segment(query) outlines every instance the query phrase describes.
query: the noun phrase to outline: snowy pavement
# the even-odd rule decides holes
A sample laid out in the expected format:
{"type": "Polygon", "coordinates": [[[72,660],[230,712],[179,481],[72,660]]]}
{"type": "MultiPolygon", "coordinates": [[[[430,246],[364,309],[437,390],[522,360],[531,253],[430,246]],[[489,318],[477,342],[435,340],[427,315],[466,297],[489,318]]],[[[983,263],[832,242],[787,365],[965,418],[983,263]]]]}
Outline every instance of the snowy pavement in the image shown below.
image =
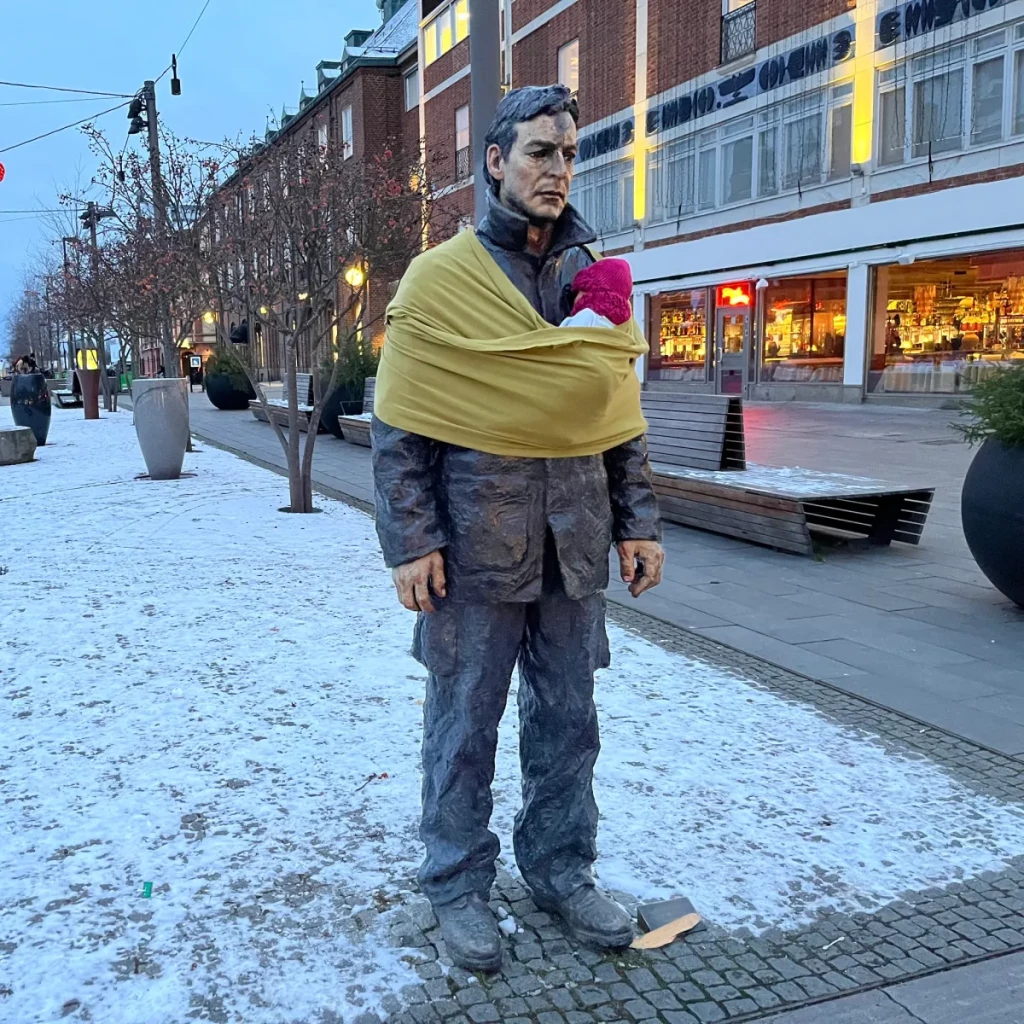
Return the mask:
{"type": "MultiPolygon", "coordinates": [[[[0,1019],[18,1024],[58,1019],[177,1024],[191,1014],[253,1024],[349,1020],[419,981],[416,951],[391,948],[385,925],[394,908],[412,903],[417,862],[418,755],[424,671],[408,654],[412,619],[398,607],[367,516],[323,497],[321,515],[284,516],[285,480],[211,447],[186,457],[187,478],[163,484],[145,480],[129,412],[93,421],[55,410],[51,441],[32,464],[0,469],[0,519],[5,525],[0,581],[0,680],[5,734],[0,757],[0,1019]]],[[[602,817],[600,883],[643,900],[686,893],[710,921],[726,929],[799,928],[823,908],[871,909],[912,891],[1001,868],[1024,851],[1024,818],[1019,807],[981,795],[929,760],[894,755],[865,735],[714,667],[687,659],[612,626],[613,667],[597,681],[603,741],[597,784],[602,817]]],[[[503,724],[495,787],[495,828],[506,851],[518,798],[515,721],[510,713],[503,724]]]]}

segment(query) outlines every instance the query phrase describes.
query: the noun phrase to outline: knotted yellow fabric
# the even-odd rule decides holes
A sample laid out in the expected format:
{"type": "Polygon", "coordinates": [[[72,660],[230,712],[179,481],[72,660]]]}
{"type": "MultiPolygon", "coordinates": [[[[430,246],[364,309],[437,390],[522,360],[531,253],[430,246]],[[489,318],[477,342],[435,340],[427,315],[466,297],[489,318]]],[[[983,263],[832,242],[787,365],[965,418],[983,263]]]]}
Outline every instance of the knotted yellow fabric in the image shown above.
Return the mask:
{"type": "Polygon", "coordinates": [[[508,279],[472,231],[466,230],[413,260],[387,310],[387,331],[376,382],[374,414],[388,425],[447,443],[502,456],[552,458],[595,455],[645,433],[635,361],[649,348],[634,320],[619,328],[556,328],[547,323],[508,279]]]}

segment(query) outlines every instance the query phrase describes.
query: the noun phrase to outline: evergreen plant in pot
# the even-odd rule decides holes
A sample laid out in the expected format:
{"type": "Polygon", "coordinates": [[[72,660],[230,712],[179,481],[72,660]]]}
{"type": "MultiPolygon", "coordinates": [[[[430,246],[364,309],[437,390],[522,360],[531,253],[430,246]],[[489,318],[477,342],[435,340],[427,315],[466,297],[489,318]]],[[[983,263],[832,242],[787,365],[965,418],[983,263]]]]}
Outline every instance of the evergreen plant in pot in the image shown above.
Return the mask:
{"type": "Polygon", "coordinates": [[[970,549],[982,571],[995,587],[1011,600],[1024,608],[1024,365],[997,371],[978,383],[972,393],[972,403],[964,409],[965,422],[955,426],[971,445],[981,444],[964,481],[961,503],[963,529],[970,549]]]}
{"type": "Polygon", "coordinates": [[[239,357],[233,350],[224,345],[220,345],[208,356],[204,370],[206,391],[210,401],[217,408],[223,410],[243,410],[248,409],[250,401],[257,397],[239,357]]]}
{"type": "Polygon", "coordinates": [[[338,419],[338,415],[358,415],[362,412],[364,386],[366,378],[375,375],[379,361],[379,353],[374,352],[371,343],[348,337],[343,343],[333,346],[328,353],[328,357],[321,369],[320,378],[325,388],[332,377],[332,363],[336,363],[335,386],[324,407],[321,417],[321,424],[336,437],[341,438],[342,432],[338,419]]]}

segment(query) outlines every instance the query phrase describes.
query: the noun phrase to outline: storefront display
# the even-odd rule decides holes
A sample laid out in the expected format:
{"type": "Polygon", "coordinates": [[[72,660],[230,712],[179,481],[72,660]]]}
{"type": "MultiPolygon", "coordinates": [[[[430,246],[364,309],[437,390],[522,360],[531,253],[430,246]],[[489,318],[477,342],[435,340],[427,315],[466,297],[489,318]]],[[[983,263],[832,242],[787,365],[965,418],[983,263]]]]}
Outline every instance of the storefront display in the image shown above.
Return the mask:
{"type": "Polygon", "coordinates": [[[968,390],[985,374],[1024,359],[1024,250],[918,262],[879,268],[875,285],[886,304],[877,306],[869,391],[949,393],[968,390]]]}
{"type": "Polygon", "coordinates": [[[694,382],[707,382],[708,298],[706,289],[661,294],[652,298],[651,320],[658,333],[656,338],[652,339],[649,376],[651,380],[694,382]]]}
{"type": "Polygon", "coordinates": [[[846,274],[771,280],[764,292],[764,323],[760,378],[763,383],[842,383],[846,327],[846,274]]]}

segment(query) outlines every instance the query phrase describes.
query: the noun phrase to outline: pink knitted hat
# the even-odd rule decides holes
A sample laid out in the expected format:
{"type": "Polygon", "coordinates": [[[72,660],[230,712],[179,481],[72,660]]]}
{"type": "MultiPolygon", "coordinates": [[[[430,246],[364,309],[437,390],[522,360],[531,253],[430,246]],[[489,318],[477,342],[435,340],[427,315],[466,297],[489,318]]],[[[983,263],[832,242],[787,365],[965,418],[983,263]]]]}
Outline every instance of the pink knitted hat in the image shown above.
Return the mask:
{"type": "Polygon", "coordinates": [[[630,266],[624,259],[607,258],[598,261],[577,273],[572,286],[577,295],[572,311],[574,315],[584,309],[589,309],[618,325],[625,323],[632,317],[631,297],[632,293],[632,278],[630,266]]]}

